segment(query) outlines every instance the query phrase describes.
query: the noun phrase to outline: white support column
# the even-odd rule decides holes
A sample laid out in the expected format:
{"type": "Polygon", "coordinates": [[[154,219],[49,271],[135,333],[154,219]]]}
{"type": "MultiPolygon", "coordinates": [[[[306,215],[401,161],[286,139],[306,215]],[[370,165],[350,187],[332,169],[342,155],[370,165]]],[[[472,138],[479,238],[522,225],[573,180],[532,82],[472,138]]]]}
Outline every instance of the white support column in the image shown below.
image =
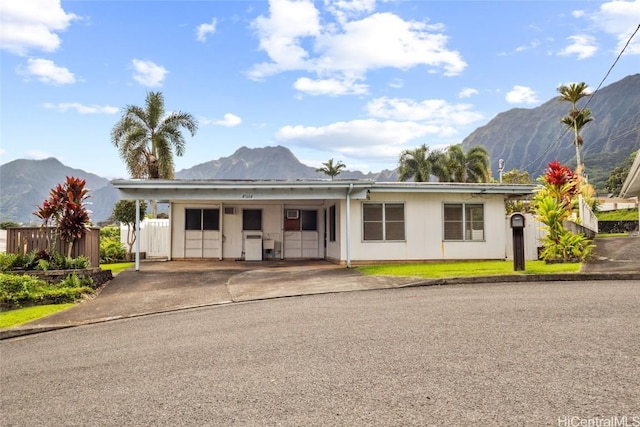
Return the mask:
{"type": "Polygon", "coordinates": [[[351,213],[350,203],[351,199],[350,196],[353,189],[353,184],[350,184],[350,188],[347,192],[346,199],[346,262],[347,268],[351,268],[351,248],[350,235],[351,213]]]}
{"type": "Polygon", "coordinates": [[[135,270],[139,272],[140,266],[140,237],[141,232],[140,227],[140,200],[136,199],[135,209],[136,221],[136,238],[135,247],[136,245],[135,252],[135,270]]]}

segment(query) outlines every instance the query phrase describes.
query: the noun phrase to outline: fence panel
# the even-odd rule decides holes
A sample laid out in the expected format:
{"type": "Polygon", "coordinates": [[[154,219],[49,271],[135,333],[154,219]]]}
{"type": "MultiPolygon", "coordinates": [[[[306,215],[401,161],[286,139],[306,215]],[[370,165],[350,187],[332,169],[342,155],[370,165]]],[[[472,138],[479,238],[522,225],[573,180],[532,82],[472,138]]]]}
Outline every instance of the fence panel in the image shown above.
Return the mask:
{"type": "MultiPolygon", "coordinates": [[[[22,227],[18,228],[7,228],[6,251],[8,253],[26,254],[32,251],[38,251],[50,249],[58,252],[66,256],[68,244],[56,236],[56,229],[53,227],[41,228],[43,227],[22,227]]],[[[80,256],[84,256],[89,259],[91,267],[99,267],[99,228],[95,227],[90,227],[84,237],[78,240],[74,243],[71,255],[74,259],[80,256]]]]}
{"type": "MultiPolygon", "coordinates": [[[[136,238],[140,240],[140,252],[145,254],[146,258],[160,258],[164,257],[168,258],[170,254],[170,219],[152,219],[146,218],[140,222],[140,229],[137,234],[136,238]]],[[[128,250],[127,238],[128,226],[121,223],[120,230],[121,241],[126,250],[128,250]]],[[[131,251],[135,253],[135,243],[131,251]]]]}

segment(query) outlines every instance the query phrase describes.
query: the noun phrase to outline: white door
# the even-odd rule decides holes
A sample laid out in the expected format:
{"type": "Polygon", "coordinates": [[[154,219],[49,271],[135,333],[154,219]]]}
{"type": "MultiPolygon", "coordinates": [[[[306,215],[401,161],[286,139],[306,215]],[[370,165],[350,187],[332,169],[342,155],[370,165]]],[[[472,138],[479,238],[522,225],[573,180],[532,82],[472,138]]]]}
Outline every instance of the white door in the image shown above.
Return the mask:
{"type": "Polygon", "coordinates": [[[242,255],[242,241],[243,237],[242,232],[242,220],[241,209],[235,208],[232,213],[225,213],[223,220],[223,230],[222,234],[223,246],[223,258],[228,259],[239,259],[242,255]]]}

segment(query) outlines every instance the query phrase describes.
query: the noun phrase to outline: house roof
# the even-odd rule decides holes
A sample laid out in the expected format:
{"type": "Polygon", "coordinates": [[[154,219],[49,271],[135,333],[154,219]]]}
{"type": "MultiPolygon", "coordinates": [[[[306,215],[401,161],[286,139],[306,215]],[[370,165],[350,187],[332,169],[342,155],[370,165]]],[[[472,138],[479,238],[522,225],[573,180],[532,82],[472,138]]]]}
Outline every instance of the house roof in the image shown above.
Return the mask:
{"type": "Polygon", "coordinates": [[[522,196],[531,195],[536,185],[484,183],[480,184],[427,182],[429,183],[403,182],[377,182],[369,180],[205,180],[115,180],[111,183],[119,190],[122,198],[129,199],[184,200],[297,200],[344,199],[348,193],[352,199],[366,199],[371,192],[387,193],[392,192],[463,193],[472,194],[501,194],[513,196],[522,196]]]}
{"type": "Polygon", "coordinates": [[[640,196],[640,149],[636,155],[635,159],[630,169],[628,176],[623,184],[621,192],[621,196],[624,197],[640,196]]]}

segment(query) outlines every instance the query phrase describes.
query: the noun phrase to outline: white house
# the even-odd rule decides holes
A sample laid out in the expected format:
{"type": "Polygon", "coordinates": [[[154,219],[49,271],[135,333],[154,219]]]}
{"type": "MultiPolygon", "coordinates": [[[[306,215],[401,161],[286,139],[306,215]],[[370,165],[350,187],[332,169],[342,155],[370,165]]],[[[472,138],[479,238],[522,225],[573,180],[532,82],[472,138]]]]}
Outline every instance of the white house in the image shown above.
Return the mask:
{"type": "Polygon", "coordinates": [[[505,199],[532,195],[535,185],[497,184],[376,182],[363,180],[340,180],[288,181],[272,180],[250,181],[216,180],[114,180],[113,184],[120,192],[122,198],[130,200],[156,200],[168,202],[170,207],[170,259],[234,259],[249,260],[278,259],[283,260],[324,259],[349,266],[353,263],[438,260],[505,259],[509,231],[505,226],[505,199]]]}

